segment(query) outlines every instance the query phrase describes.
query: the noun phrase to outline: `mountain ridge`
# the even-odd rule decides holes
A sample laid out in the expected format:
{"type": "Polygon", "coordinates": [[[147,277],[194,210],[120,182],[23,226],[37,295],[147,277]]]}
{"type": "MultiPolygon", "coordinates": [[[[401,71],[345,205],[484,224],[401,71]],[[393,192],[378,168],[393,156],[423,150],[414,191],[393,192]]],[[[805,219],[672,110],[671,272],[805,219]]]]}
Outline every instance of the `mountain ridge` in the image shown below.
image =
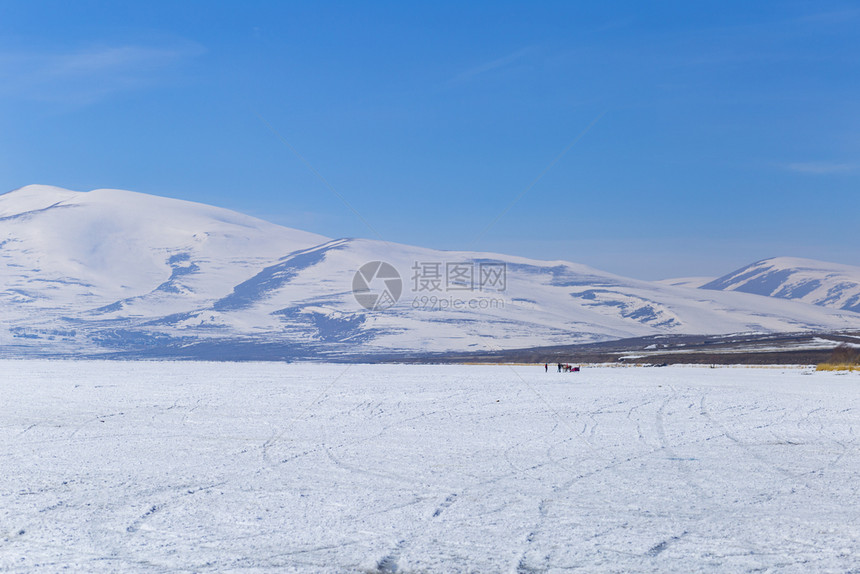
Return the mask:
{"type": "Polygon", "coordinates": [[[120,190],[71,191],[48,186],[28,186],[0,196],[0,312],[6,321],[0,326],[0,354],[7,356],[200,356],[206,348],[205,356],[255,356],[260,347],[279,349],[271,355],[290,358],[374,357],[379,355],[454,352],[586,343],[659,334],[809,331],[860,328],[860,314],[776,297],[763,297],[733,289],[695,289],[627,278],[577,263],[539,260],[493,253],[437,250],[369,239],[331,238],[284,227],[218,207],[120,190]],[[400,290],[390,309],[366,310],[353,293],[355,275],[364,264],[385,261],[398,273],[400,290]]]}

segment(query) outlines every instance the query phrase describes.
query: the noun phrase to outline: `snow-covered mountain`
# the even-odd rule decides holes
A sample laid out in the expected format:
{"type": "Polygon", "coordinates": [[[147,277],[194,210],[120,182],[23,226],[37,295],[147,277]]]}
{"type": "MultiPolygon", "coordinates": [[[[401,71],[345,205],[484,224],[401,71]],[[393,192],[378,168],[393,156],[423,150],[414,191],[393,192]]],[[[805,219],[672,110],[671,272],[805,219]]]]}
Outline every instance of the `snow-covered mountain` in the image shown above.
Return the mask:
{"type": "Polygon", "coordinates": [[[860,312],[860,268],[851,266],[806,259],[785,257],[778,257],[759,261],[702,285],[702,289],[743,292],[771,297],[796,300],[825,307],[860,312]]]}
{"type": "Polygon", "coordinates": [[[777,332],[860,328],[860,313],[737,292],[699,289],[633,280],[565,261],[540,261],[489,253],[439,251],[364,239],[328,239],[211,206],[118,190],[76,192],[45,186],[29,186],[0,196],[0,353],[7,356],[62,355],[182,356],[208,358],[353,357],[561,345],[665,333],[777,332]]]}
{"type": "Polygon", "coordinates": [[[325,237],[289,229],[224,209],[127,191],[102,189],[84,193],[45,186],[32,185],[0,196],[0,264],[3,270],[2,299],[14,314],[15,309],[63,314],[73,311],[91,310],[98,314],[106,302],[130,315],[148,315],[181,310],[228,293],[234,285],[284,253],[326,241],[325,237]]]}

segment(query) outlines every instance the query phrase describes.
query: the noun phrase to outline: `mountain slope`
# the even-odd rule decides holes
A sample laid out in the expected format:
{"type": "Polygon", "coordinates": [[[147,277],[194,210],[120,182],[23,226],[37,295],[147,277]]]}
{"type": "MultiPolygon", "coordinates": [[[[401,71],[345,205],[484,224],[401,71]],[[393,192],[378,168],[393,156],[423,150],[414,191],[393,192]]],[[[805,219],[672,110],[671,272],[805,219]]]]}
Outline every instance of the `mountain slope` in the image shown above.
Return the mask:
{"type": "Polygon", "coordinates": [[[714,281],[714,277],[686,277],[682,278],[676,278],[660,280],[655,282],[660,284],[679,287],[698,288],[710,282],[714,281]]]}
{"type": "Polygon", "coordinates": [[[415,350],[436,351],[527,347],[548,344],[581,343],[660,333],[692,333],[713,334],[746,331],[777,332],[860,326],[860,316],[777,300],[768,300],[740,293],[712,293],[633,280],[572,263],[538,261],[489,253],[443,252],[370,240],[339,240],[291,255],[237,287],[234,293],[209,308],[197,311],[193,317],[227,328],[252,325],[260,331],[296,330],[309,341],[324,341],[331,347],[359,342],[370,352],[415,350]],[[417,290],[416,263],[458,264],[477,271],[481,265],[504,265],[507,282],[503,293],[488,289],[446,289],[443,284],[438,291],[417,290]],[[369,312],[359,307],[350,289],[355,271],[366,262],[381,259],[392,265],[403,279],[403,293],[397,305],[381,312],[369,312]]]}
{"type": "Polygon", "coordinates": [[[743,292],[771,297],[796,300],[825,307],[860,312],[860,268],[851,266],[798,258],[778,257],[756,262],[703,285],[701,289],[743,292]]]}
{"type": "Polygon", "coordinates": [[[195,203],[118,190],[72,191],[35,184],[0,196],[0,263],[4,271],[0,302],[23,304],[28,311],[67,313],[87,310],[96,313],[125,309],[128,313],[143,315],[178,310],[223,296],[233,285],[282,253],[326,241],[325,237],[286,228],[227,210],[195,203]]]}
{"type": "Polygon", "coordinates": [[[121,356],[172,356],[206,358],[300,358],[365,357],[451,351],[480,351],[593,342],[658,334],[809,331],[860,328],[860,314],[776,298],[765,298],[741,292],[697,289],[633,280],[565,261],[541,261],[489,253],[439,251],[372,240],[327,238],[286,228],[216,207],[117,190],[76,192],[43,186],[32,186],[0,196],[0,311],[0,355],[97,356],[108,352],[121,356]],[[386,304],[371,311],[363,306],[369,300],[386,304]],[[375,275],[382,265],[384,261],[388,275],[375,275]]]}

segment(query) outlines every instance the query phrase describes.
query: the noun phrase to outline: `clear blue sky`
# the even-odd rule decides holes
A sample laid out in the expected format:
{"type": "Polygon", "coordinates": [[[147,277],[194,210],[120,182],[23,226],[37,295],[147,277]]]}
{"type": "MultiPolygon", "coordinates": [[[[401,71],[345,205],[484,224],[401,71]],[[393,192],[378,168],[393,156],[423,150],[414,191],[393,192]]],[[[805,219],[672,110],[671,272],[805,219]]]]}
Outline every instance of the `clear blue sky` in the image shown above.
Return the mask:
{"type": "Polygon", "coordinates": [[[219,205],[331,237],[371,237],[443,249],[468,248],[579,262],[642,279],[719,274],[766,256],[793,255],[860,265],[860,4],[847,2],[418,2],[119,2],[6,0],[0,4],[0,191],[40,182],[79,190],[114,187],[219,205]],[[268,126],[286,140],[368,221],[373,231],[349,210],[268,126]],[[586,133],[549,169],[545,169],[586,129],[586,133]]]}

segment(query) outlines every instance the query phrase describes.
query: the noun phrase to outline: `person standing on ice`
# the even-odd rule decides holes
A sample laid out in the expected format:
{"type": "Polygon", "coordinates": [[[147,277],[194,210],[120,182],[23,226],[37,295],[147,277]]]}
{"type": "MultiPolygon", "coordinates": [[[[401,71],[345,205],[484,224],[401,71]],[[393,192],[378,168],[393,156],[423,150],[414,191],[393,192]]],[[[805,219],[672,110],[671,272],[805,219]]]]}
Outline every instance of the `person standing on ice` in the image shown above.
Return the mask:
{"type": "Polygon", "coordinates": [[[548,372],[548,363],[545,363],[545,372],[548,372]]]}

